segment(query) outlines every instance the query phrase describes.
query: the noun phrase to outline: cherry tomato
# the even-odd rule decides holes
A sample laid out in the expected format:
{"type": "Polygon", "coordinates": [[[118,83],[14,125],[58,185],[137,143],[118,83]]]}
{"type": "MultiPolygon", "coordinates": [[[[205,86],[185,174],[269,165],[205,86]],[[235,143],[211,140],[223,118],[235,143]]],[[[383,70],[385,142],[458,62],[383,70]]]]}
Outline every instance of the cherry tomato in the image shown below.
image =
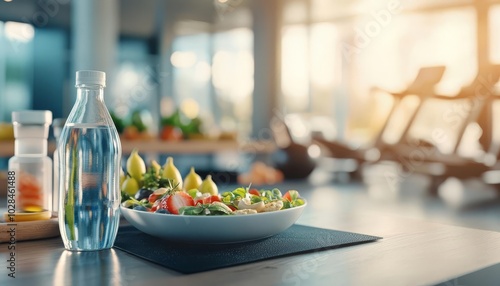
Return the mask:
{"type": "Polygon", "coordinates": [[[214,202],[221,202],[221,200],[219,196],[217,195],[211,195],[213,196],[208,196],[196,197],[194,201],[194,203],[195,205],[200,204],[210,204],[214,202]]]}
{"type": "Polygon", "coordinates": [[[213,195],[209,197],[210,203],[217,202],[221,202],[221,200],[219,196],[217,195],[213,195]]]}
{"type": "Polygon", "coordinates": [[[249,193],[256,196],[260,196],[260,192],[256,189],[251,189],[250,188],[249,193]]]}
{"type": "Polygon", "coordinates": [[[195,205],[200,204],[208,204],[209,197],[197,197],[194,199],[194,203],[195,205]]]}
{"type": "Polygon", "coordinates": [[[297,200],[295,199],[299,198],[299,196],[298,192],[295,190],[290,190],[286,192],[284,196],[283,194],[283,199],[285,199],[291,202],[297,200]]]}

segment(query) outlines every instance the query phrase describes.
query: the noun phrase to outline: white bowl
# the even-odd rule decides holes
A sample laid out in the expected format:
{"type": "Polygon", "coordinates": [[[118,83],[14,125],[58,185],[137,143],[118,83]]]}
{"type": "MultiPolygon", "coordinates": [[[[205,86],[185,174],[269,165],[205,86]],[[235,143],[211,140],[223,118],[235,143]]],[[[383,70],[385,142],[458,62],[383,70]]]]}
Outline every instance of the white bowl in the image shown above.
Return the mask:
{"type": "Polygon", "coordinates": [[[287,229],[295,223],[302,213],[307,203],[301,206],[278,211],[246,215],[196,216],[161,214],[142,211],[138,211],[121,207],[121,212],[128,222],[141,231],[150,235],[165,239],[189,243],[216,244],[241,242],[261,239],[275,235],[287,229]]]}

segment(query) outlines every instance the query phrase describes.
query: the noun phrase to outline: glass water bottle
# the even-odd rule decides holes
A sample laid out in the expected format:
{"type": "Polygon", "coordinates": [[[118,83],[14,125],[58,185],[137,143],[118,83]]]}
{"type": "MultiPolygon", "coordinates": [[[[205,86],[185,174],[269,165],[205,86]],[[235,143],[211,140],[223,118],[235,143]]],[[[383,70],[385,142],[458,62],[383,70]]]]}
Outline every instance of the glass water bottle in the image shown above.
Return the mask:
{"type": "Polygon", "coordinates": [[[62,238],[66,249],[76,251],[87,251],[107,249],[113,247],[119,224],[119,211],[120,197],[119,178],[121,159],[121,145],[118,134],[104,101],[105,73],[98,71],[77,71],[76,76],[77,99],[61,133],[58,144],[59,186],[60,193],[59,200],[59,225],[62,238]]]}

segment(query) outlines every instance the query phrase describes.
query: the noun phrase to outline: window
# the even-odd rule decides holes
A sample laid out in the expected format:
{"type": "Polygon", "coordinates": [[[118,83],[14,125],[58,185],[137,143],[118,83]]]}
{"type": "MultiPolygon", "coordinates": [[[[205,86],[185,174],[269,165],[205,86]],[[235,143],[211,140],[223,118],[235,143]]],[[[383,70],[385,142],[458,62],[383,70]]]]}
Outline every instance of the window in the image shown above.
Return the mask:
{"type": "Polygon", "coordinates": [[[333,103],[335,100],[334,95],[339,84],[342,78],[341,60],[341,54],[338,48],[338,34],[337,27],[331,23],[318,23],[311,26],[310,35],[310,49],[309,53],[310,63],[310,75],[311,108],[317,115],[332,115],[334,107],[333,103]]]}
{"type": "MultiPolygon", "coordinates": [[[[380,87],[387,90],[397,92],[405,89],[408,82],[412,80],[420,67],[442,65],[446,66],[446,72],[441,81],[436,87],[436,93],[446,95],[455,95],[461,87],[470,83],[476,75],[478,70],[477,61],[475,14],[473,8],[462,8],[428,13],[420,13],[400,14],[392,18],[393,23],[387,26],[371,39],[366,34],[361,36],[367,37],[368,44],[352,55],[350,67],[352,71],[348,89],[350,97],[349,114],[354,115],[350,117],[350,133],[353,137],[360,133],[374,135],[386,119],[380,114],[376,114],[384,105],[390,103],[377,101],[370,89],[374,87],[380,87]]],[[[368,25],[364,22],[360,22],[355,26],[360,27],[368,25]]],[[[359,28],[355,31],[363,31],[359,28]]]]}
{"type": "Polygon", "coordinates": [[[498,31],[500,27],[500,5],[493,5],[489,10],[489,42],[490,44],[489,49],[490,61],[495,64],[500,64],[500,35],[498,31]]]}
{"type": "MultiPolygon", "coordinates": [[[[254,85],[253,32],[247,28],[237,28],[213,33],[200,33],[175,37],[173,44],[173,49],[170,60],[173,70],[173,88],[172,93],[175,105],[183,109],[184,113],[188,113],[196,109],[205,125],[210,125],[212,130],[205,130],[210,133],[216,129],[225,132],[236,132],[240,135],[246,136],[251,132],[252,96],[254,85]]],[[[194,111],[191,117],[195,116],[194,111]]]]}
{"type": "Polygon", "coordinates": [[[282,77],[281,86],[283,97],[282,101],[286,111],[291,113],[296,112],[309,112],[309,75],[308,43],[308,33],[306,25],[292,25],[283,28],[282,37],[282,64],[281,69],[282,77]]]}
{"type": "Polygon", "coordinates": [[[211,75],[210,66],[210,35],[202,32],[201,34],[189,35],[177,37],[174,41],[173,46],[173,52],[170,57],[170,61],[173,66],[174,99],[179,107],[185,100],[192,99],[205,108],[207,112],[211,112],[212,103],[210,99],[210,79],[211,75]]]}
{"type": "Polygon", "coordinates": [[[215,91],[215,100],[220,116],[220,127],[226,131],[239,131],[241,135],[245,136],[249,134],[251,130],[252,102],[252,95],[254,87],[253,31],[246,28],[239,28],[214,34],[212,77],[212,81],[215,91]]]}
{"type": "Polygon", "coordinates": [[[110,94],[106,98],[109,109],[122,119],[130,119],[134,114],[140,114],[141,118],[147,126],[147,131],[152,134],[156,134],[159,120],[158,95],[161,82],[165,80],[164,73],[161,73],[158,61],[158,57],[149,54],[147,43],[143,39],[129,38],[125,38],[119,40],[118,51],[118,61],[115,74],[116,80],[112,81],[108,89],[110,94]]]}
{"type": "Polygon", "coordinates": [[[30,109],[32,105],[32,97],[33,67],[33,40],[35,33],[34,27],[28,24],[15,22],[0,22],[0,103],[0,115],[2,115],[0,121],[11,121],[11,111],[18,110],[30,109]]]}
{"type": "MultiPolygon", "coordinates": [[[[338,130],[338,138],[361,143],[371,142],[387,120],[387,115],[393,102],[387,94],[383,97],[373,91],[373,86],[395,92],[404,90],[422,66],[446,65],[446,72],[436,89],[437,94],[454,95],[464,86],[472,82],[478,72],[477,12],[472,0],[430,1],[421,1],[414,3],[395,1],[342,1],[336,2],[324,0],[301,1],[297,0],[285,3],[283,15],[282,46],[281,104],[287,113],[308,113],[313,116],[327,116],[335,122],[338,130]]],[[[500,51],[500,39],[490,28],[491,37],[499,40],[491,43],[492,50],[500,51]]],[[[500,25],[496,17],[490,16],[491,25],[500,25]]],[[[490,12],[500,14],[499,8],[490,12]]],[[[500,62],[500,52],[496,56],[500,62]]]]}

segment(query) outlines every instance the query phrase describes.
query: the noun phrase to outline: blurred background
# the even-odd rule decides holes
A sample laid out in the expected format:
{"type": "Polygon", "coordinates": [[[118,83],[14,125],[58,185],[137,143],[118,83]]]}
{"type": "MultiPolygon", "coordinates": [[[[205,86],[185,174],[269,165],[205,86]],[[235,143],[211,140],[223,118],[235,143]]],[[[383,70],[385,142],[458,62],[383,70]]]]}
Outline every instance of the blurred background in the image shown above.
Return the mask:
{"type": "Polygon", "coordinates": [[[267,115],[268,110],[277,109],[285,113],[306,113],[331,118],[335,124],[338,137],[365,142],[378,131],[390,104],[385,98],[376,98],[369,90],[375,85],[390,90],[403,90],[422,66],[444,65],[448,68],[438,91],[451,95],[474,79],[479,69],[500,61],[500,37],[496,31],[500,6],[493,1],[464,0],[434,1],[344,1],[336,0],[282,1],[206,0],[178,1],[174,0],[110,1],[80,4],[70,0],[49,0],[41,1],[13,0],[0,2],[0,95],[0,119],[10,121],[10,111],[22,109],[51,109],[55,118],[67,115],[74,101],[74,71],[92,65],[107,71],[109,80],[106,94],[109,108],[124,118],[135,109],[147,108],[155,119],[169,114],[171,106],[187,108],[194,100],[200,107],[200,113],[209,114],[221,128],[247,136],[265,126],[255,115],[267,115]],[[88,31],[86,21],[94,22],[98,30],[88,31]]]}
{"type": "MultiPolygon", "coordinates": [[[[74,75],[76,70],[97,69],[107,72],[106,103],[122,136],[125,153],[136,147],[150,159],[174,154],[182,172],[195,163],[208,170],[217,169],[241,175],[240,180],[271,184],[282,179],[334,183],[365,192],[392,202],[394,193],[422,187],[420,200],[434,208],[436,194],[453,205],[461,204],[459,197],[478,197],[494,205],[488,212],[499,213],[496,188],[500,182],[497,163],[500,149],[497,91],[500,57],[500,1],[492,0],[369,0],[142,0],[71,1],[67,0],[1,0],[0,5],[0,120],[9,123],[12,111],[28,109],[51,109],[55,118],[66,118],[75,100],[74,75]],[[466,193],[470,184],[483,191],[484,195],[466,193]],[[259,178],[276,170],[282,173],[271,180],[259,178]],[[317,179],[318,169],[329,176],[317,179]]],[[[0,169],[5,169],[12,152],[8,144],[2,146],[0,169]]],[[[497,228],[495,219],[482,227],[497,228]]],[[[2,131],[0,137],[9,138],[9,131],[2,131]]]]}

